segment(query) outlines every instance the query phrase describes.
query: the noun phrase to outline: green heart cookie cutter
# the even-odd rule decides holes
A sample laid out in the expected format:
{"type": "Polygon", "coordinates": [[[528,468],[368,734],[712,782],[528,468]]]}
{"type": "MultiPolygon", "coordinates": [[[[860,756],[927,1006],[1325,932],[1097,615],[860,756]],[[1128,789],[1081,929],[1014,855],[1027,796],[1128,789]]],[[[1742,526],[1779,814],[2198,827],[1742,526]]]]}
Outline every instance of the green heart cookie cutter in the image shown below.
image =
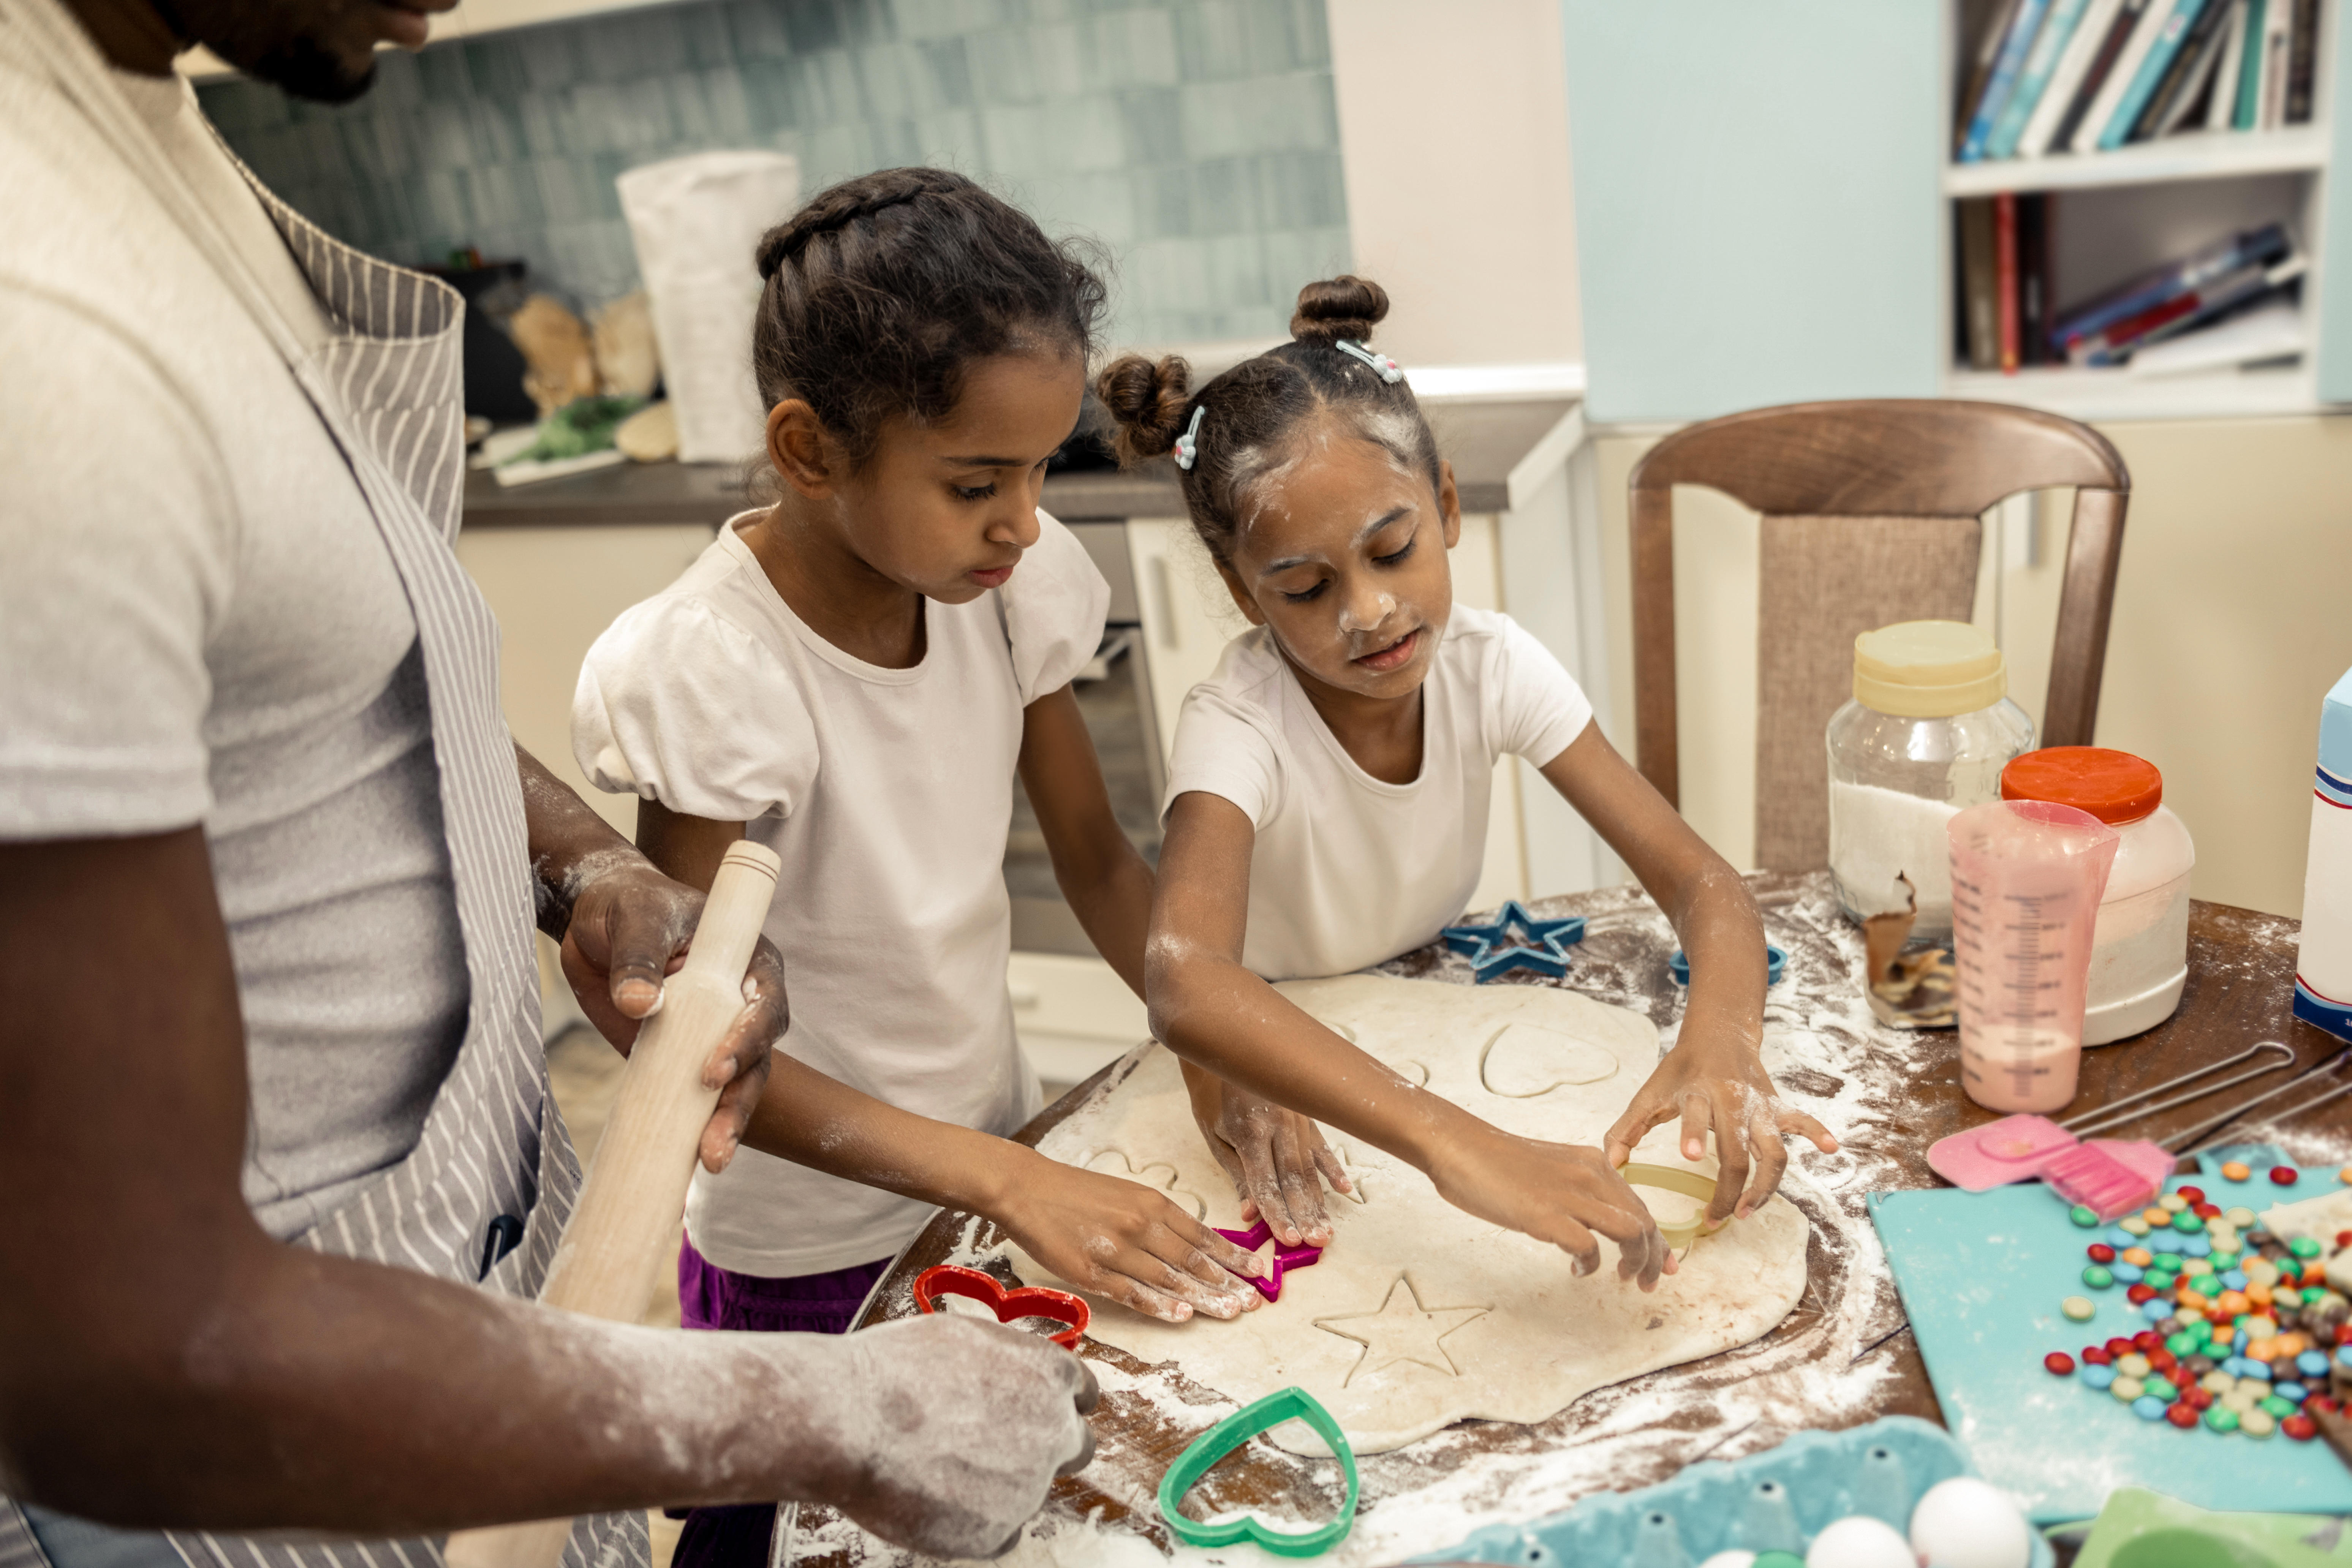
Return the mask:
{"type": "Polygon", "coordinates": [[[1314,1397],[1295,1385],[1266,1396],[1221,1421],[1187,1448],[1165,1474],[1158,1492],[1158,1508],[1170,1529],[1182,1543],[1198,1547],[1219,1547],[1247,1540],[1279,1556],[1300,1558],[1317,1556],[1345,1540],[1351,1529],[1360,1489],[1353,1452],[1338,1423],[1314,1397]],[[1198,1522],[1181,1512],[1181,1500],[1213,1465],[1252,1437],[1293,1418],[1303,1419],[1322,1437],[1342,1466],[1347,1493],[1335,1519],[1311,1531],[1289,1531],[1271,1527],[1253,1517],[1213,1524],[1198,1522]]]}

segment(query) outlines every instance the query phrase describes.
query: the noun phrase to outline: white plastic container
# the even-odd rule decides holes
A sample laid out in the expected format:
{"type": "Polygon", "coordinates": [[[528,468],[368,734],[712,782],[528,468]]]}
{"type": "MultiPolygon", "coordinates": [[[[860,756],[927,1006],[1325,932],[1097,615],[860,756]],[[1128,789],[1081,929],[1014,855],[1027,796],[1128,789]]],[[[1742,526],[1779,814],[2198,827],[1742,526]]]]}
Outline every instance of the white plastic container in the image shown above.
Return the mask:
{"type": "Polygon", "coordinates": [[[1853,700],[1837,710],[1827,728],[1831,868],[1843,911],[1855,921],[1904,909],[1906,896],[1897,877],[1908,882],[1916,905],[1912,939],[1945,942],[1953,929],[1948,825],[1960,810],[1998,800],[2001,768],[2032,746],[2032,722],[2006,695],[2005,661],[1987,633],[1966,622],[1916,622],[1883,627],[1856,637],[1853,700]]]}
{"type": "Polygon", "coordinates": [[[2294,1007],[2294,1015],[2343,1038],[2352,1040],[2352,672],[2329,691],[2323,706],[2294,1007]]]}
{"type": "Polygon", "coordinates": [[[2049,801],[2088,812],[2116,831],[2120,842],[2099,910],[2095,936],[2083,1040],[2085,1045],[2105,1044],[2144,1032],[2171,1016],[2179,1004],[2187,977],[2186,955],[2194,846],[2187,827],[2162,801],[2162,776],[2153,765],[2129,753],[2097,747],[2050,747],[2022,755],[2004,769],[2000,787],[2005,799],[2049,801]]]}

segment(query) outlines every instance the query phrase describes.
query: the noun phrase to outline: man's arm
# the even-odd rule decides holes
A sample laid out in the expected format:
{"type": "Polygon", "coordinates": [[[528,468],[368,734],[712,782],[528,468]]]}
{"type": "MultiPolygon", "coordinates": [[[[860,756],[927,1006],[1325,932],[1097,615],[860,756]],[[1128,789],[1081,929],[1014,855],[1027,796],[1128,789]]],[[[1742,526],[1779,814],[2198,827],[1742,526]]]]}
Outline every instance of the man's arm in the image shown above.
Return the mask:
{"type": "Polygon", "coordinates": [[[26,1499],[118,1524],[393,1533],[657,1504],[809,1497],[844,1503],[886,1535],[953,1555],[990,1550],[1041,1500],[1047,1478],[1087,1446],[1072,1401],[1092,1402],[1076,1360],[1027,1335],[938,1320],[863,1336],[689,1335],[603,1324],[407,1272],[276,1244],[255,1225],[239,1192],[247,1094],[238,995],[202,831],[144,837],[0,844],[0,945],[23,979],[0,1017],[0,1253],[16,1263],[0,1273],[0,1478],[26,1499]],[[877,1412],[915,1406],[936,1417],[920,1435],[887,1429],[877,1412]],[[949,1430],[963,1410],[987,1413],[970,1431],[949,1430]]]}

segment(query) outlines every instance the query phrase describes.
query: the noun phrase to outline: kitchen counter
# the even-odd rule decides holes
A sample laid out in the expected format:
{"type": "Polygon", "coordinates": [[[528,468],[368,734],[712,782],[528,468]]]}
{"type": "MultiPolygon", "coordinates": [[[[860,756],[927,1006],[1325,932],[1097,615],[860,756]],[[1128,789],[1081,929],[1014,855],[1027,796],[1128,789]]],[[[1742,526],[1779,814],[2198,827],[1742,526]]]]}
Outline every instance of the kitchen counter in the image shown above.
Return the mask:
{"type": "MultiPolygon", "coordinates": [[[[744,486],[750,471],[745,464],[627,464],[571,477],[507,488],[485,470],[467,473],[464,500],[465,525],[472,528],[690,523],[714,527],[751,504],[744,486]]],[[[1571,399],[1426,405],[1443,455],[1454,464],[1464,511],[1474,514],[1500,512],[1508,507],[1508,475],[1575,404],[1571,399]]],[[[1184,510],[1173,464],[1163,459],[1129,472],[1100,471],[1048,475],[1042,500],[1043,508],[1064,522],[1182,517],[1184,510]]]]}

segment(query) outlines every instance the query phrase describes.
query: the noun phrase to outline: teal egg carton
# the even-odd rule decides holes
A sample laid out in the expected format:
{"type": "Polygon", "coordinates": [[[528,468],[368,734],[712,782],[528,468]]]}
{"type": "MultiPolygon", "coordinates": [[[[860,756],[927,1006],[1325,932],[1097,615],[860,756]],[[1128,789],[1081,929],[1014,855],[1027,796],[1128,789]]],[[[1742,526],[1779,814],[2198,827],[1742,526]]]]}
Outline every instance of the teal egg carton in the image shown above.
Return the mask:
{"type": "MultiPolygon", "coordinates": [[[[1905,1531],[1914,1504],[1927,1490],[1945,1479],[1975,1473],[1960,1446],[1941,1428],[1916,1417],[1890,1416],[1845,1432],[1803,1432],[1768,1450],[1734,1461],[1703,1461],[1690,1465],[1671,1480],[1641,1490],[1589,1498],[1566,1510],[1524,1524],[1486,1526],[1453,1548],[1419,1557],[1415,1562],[1538,1565],[1548,1568],[1696,1568],[1709,1556],[1727,1550],[1803,1552],[1815,1534],[1838,1519],[1866,1513],[1905,1531]]],[[[2052,1568],[2054,1553],[2039,1532],[2032,1532],[2032,1568],[2052,1568]]]]}

